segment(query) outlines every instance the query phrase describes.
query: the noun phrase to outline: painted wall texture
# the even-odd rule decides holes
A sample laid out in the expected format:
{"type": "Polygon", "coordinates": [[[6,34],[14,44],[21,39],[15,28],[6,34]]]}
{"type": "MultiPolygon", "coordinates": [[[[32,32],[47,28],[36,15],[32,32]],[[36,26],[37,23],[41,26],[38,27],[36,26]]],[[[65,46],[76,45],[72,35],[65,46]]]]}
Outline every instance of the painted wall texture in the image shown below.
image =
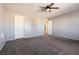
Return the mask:
{"type": "Polygon", "coordinates": [[[53,23],[52,28],[53,28],[52,31],[53,35],[55,36],[67,38],[79,40],[79,11],[75,11],[75,12],[70,13],[58,16],[54,18],[53,19],[52,25],[53,23]]]}
{"type": "Polygon", "coordinates": [[[15,38],[14,39],[15,35],[14,24],[14,13],[9,11],[10,10],[6,10],[6,24],[5,22],[6,25],[5,26],[6,30],[5,28],[6,34],[6,39],[9,40],[14,40],[15,38]]]}
{"type": "Polygon", "coordinates": [[[3,5],[1,3],[0,5],[0,50],[2,48],[6,41],[5,36],[5,10],[3,5]]]}

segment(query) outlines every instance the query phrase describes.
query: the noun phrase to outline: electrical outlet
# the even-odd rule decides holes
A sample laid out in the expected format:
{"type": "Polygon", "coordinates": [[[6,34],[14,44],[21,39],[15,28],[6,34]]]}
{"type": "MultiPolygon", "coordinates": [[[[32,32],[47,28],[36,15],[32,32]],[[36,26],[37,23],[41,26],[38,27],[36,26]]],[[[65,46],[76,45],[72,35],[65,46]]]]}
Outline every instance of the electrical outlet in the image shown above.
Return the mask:
{"type": "Polygon", "coordinates": [[[4,33],[1,33],[0,36],[3,38],[4,37],[4,33]]]}

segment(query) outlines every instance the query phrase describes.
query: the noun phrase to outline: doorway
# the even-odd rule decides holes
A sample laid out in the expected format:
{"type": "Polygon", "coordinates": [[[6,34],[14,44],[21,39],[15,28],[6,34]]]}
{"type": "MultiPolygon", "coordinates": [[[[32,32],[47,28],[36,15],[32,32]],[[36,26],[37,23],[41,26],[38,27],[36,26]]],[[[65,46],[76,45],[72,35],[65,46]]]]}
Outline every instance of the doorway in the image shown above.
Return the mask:
{"type": "Polygon", "coordinates": [[[15,39],[22,38],[24,38],[24,16],[20,15],[15,15],[15,39]]]}
{"type": "Polygon", "coordinates": [[[44,22],[44,36],[47,37],[49,36],[47,35],[52,35],[52,20],[50,20],[46,19],[44,22]]]}
{"type": "Polygon", "coordinates": [[[47,18],[44,22],[44,36],[47,37],[48,35],[48,22],[47,18]]]}

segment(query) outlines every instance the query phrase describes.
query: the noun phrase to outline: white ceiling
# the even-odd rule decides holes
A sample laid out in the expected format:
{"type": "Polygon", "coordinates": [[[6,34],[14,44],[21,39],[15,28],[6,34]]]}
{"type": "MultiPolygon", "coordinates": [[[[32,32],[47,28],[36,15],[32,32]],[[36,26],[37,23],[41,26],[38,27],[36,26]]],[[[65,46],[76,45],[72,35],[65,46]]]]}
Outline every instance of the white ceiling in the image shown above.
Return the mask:
{"type": "Polygon", "coordinates": [[[27,14],[31,14],[36,16],[37,15],[41,16],[42,17],[48,18],[53,17],[67,13],[72,12],[78,10],[79,10],[79,3],[57,3],[53,6],[61,7],[60,8],[56,10],[52,10],[52,12],[51,13],[45,12],[39,12],[38,9],[39,11],[39,6],[45,6],[49,4],[50,3],[15,3],[17,4],[11,3],[5,3],[7,4],[3,4],[9,9],[12,9],[23,12],[27,14]]]}

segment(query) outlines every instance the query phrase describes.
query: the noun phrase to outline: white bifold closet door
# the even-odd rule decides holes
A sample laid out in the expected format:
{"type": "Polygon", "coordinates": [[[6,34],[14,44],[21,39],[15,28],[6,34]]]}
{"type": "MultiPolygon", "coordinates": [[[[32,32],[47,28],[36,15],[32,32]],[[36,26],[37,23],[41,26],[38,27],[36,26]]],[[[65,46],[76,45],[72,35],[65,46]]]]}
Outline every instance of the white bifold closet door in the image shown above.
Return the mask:
{"type": "Polygon", "coordinates": [[[24,16],[19,15],[15,15],[15,39],[22,38],[24,38],[24,16]]]}

